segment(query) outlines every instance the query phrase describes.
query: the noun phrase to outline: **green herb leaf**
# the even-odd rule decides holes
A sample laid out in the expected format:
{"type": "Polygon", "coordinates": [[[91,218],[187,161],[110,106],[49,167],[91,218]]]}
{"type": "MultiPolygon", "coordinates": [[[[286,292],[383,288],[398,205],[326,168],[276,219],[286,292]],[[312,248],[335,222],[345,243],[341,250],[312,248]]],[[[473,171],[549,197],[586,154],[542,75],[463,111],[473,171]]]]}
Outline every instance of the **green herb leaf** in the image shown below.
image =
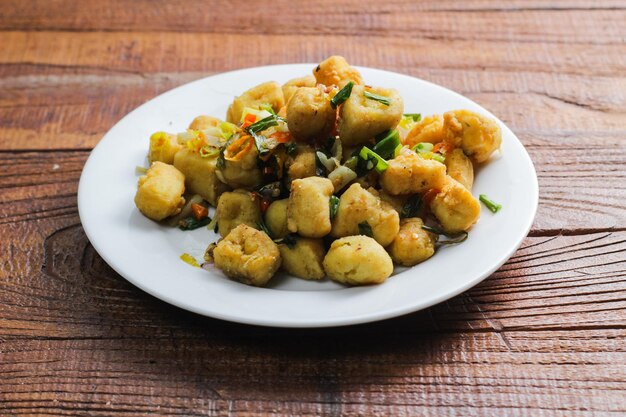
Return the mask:
{"type": "Polygon", "coordinates": [[[264,221],[262,220],[261,220],[256,223],[258,229],[263,232],[267,234],[271,239],[272,237],[272,236],[264,221]]]}
{"type": "Polygon", "coordinates": [[[287,154],[292,155],[296,152],[297,148],[297,146],[296,142],[289,142],[285,144],[285,146],[287,154]]]}
{"type": "Polygon", "coordinates": [[[363,95],[367,98],[372,100],[377,101],[386,106],[389,106],[391,102],[389,98],[367,91],[364,91],[363,95]]]}
{"type": "Polygon", "coordinates": [[[431,143],[425,142],[421,142],[412,147],[412,150],[418,153],[422,153],[431,152],[434,147],[435,146],[431,143]]]}
{"type": "Polygon", "coordinates": [[[482,194],[480,195],[479,196],[479,200],[483,203],[484,203],[487,208],[494,213],[497,213],[502,207],[502,205],[495,202],[489,199],[486,195],[482,194]]]}
{"type": "Polygon", "coordinates": [[[417,194],[410,197],[406,202],[402,209],[400,216],[402,218],[408,218],[415,217],[421,212],[422,206],[422,199],[421,195],[417,194]]]}
{"type": "Polygon", "coordinates": [[[400,139],[399,132],[396,130],[389,130],[376,136],[376,140],[377,142],[373,148],[373,151],[385,159],[390,159],[394,157],[396,148],[401,144],[400,139]]]}
{"type": "Polygon", "coordinates": [[[371,227],[367,221],[365,221],[358,224],[359,234],[367,236],[373,238],[373,232],[371,227]]]}
{"type": "Polygon", "coordinates": [[[337,93],[330,101],[331,107],[334,109],[345,102],[350,96],[355,82],[350,81],[340,90],[337,93]]]}
{"type": "Polygon", "coordinates": [[[329,200],[330,216],[331,220],[332,218],[333,220],[337,213],[340,201],[339,197],[332,195],[329,200]]]}
{"type": "Polygon", "coordinates": [[[422,228],[427,231],[438,235],[447,237],[450,240],[436,242],[440,245],[444,245],[457,244],[464,242],[468,237],[468,232],[464,231],[457,233],[448,233],[439,228],[423,225],[422,228]]]}
{"type": "Polygon", "coordinates": [[[370,149],[364,146],[359,153],[359,157],[364,160],[373,162],[375,168],[377,172],[382,173],[388,168],[388,163],[379,155],[370,149]]]}
{"type": "Polygon", "coordinates": [[[404,117],[412,119],[413,122],[419,122],[421,119],[421,114],[413,113],[406,113],[402,115],[404,116],[404,117]]]}
{"type": "Polygon", "coordinates": [[[258,133],[261,132],[273,126],[277,126],[279,121],[285,121],[282,118],[274,114],[271,115],[245,128],[246,132],[250,134],[254,139],[256,147],[260,155],[267,154],[270,150],[265,147],[265,142],[266,138],[258,133]]]}
{"type": "Polygon", "coordinates": [[[192,215],[189,217],[184,219],[180,221],[178,227],[182,230],[193,230],[203,226],[205,226],[212,222],[210,217],[206,217],[200,220],[195,219],[192,215]]]}

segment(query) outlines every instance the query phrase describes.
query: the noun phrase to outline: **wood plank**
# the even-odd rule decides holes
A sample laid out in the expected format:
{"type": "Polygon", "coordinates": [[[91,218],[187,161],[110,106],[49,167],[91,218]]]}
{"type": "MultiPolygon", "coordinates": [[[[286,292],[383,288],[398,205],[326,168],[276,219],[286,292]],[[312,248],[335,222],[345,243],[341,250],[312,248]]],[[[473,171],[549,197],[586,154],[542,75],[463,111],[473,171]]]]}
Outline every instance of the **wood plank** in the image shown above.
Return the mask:
{"type": "Polygon", "coordinates": [[[126,415],[142,413],[153,415],[306,415],[443,415],[463,408],[465,415],[573,415],[577,416],[618,415],[626,410],[625,386],[626,370],[613,365],[624,361],[625,330],[581,331],[574,337],[564,332],[516,332],[510,337],[511,351],[493,333],[439,334],[409,334],[398,328],[385,336],[384,343],[372,343],[372,333],[349,327],[342,332],[285,332],[268,330],[259,334],[255,328],[215,328],[208,322],[211,333],[190,338],[176,332],[162,339],[105,338],[68,340],[63,338],[34,340],[9,339],[4,342],[0,389],[0,412],[4,415],[29,415],[45,411],[57,415],[81,413],[97,416],[126,415]]]}
{"type": "Polygon", "coordinates": [[[466,1],[461,8],[456,2],[425,2],[395,1],[379,2],[363,7],[362,2],[355,0],[336,2],[325,0],[319,2],[299,4],[295,8],[288,0],[279,0],[272,3],[272,7],[256,7],[253,20],[248,13],[233,13],[233,10],[249,10],[249,4],[244,1],[212,1],[209,9],[203,1],[158,1],[142,0],[129,3],[120,0],[104,3],[93,0],[83,1],[52,1],[15,0],[3,3],[3,12],[0,18],[0,30],[109,31],[131,31],[182,32],[266,34],[315,34],[392,36],[399,31],[423,38],[452,40],[459,39],[551,43],[623,43],[623,22],[626,18],[626,8],[623,2],[616,1],[522,2],[466,1]],[[598,22],[602,22],[602,30],[598,30],[598,22]]]}

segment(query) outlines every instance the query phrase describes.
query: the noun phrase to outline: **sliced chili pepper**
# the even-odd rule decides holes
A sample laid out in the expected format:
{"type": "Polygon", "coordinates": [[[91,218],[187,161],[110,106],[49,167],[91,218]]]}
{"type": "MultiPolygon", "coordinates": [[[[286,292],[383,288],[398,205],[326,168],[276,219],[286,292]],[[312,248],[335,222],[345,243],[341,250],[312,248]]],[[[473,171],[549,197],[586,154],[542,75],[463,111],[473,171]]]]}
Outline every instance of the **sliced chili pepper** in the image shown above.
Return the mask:
{"type": "Polygon", "coordinates": [[[257,116],[251,113],[249,113],[245,115],[243,123],[241,127],[241,128],[245,128],[255,123],[257,116]]]}
{"type": "Polygon", "coordinates": [[[225,149],[224,154],[224,159],[230,161],[238,161],[242,159],[244,155],[248,153],[252,149],[254,142],[252,137],[248,135],[243,135],[232,143],[225,149]]]}
{"type": "Polygon", "coordinates": [[[208,209],[200,204],[194,203],[190,205],[192,210],[193,215],[196,220],[200,220],[207,217],[208,215],[208,209]]]}
{"type": "Polygon", "coordinates": [[[441,143],[438,143],[433,147],[432,152],[434,153],[438,152],[442,154],[446,154],[454,150],[454,146],[448,143],[444,142],[439,142],[441,143]]]}

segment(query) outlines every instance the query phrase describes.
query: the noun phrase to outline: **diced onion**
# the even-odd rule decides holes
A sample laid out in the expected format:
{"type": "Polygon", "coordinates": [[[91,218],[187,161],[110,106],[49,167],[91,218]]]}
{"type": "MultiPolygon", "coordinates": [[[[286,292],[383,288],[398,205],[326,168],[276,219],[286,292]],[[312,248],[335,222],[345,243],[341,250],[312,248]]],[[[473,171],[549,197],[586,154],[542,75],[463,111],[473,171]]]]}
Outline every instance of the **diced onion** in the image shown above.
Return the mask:
{"type": "Polygon", "coordinates": [[[345,166],[339,166],[328,175],[328,179],[330,179],[334,186],[334,191],[337,192],[343,188],[352,181],[357,178],[357,173],[345,166]]]}

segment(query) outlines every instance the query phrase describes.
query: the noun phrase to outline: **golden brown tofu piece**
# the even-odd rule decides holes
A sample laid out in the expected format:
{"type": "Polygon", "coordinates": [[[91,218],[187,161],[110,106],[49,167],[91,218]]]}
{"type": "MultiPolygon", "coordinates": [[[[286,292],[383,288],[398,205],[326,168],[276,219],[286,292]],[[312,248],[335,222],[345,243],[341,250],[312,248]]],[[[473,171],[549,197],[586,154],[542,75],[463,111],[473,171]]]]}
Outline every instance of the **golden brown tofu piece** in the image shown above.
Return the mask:
{"type": "Polygon", "coordinates": [[[336,119],[336,109],[331,108],[329,96],[321,89],[314,87],[302,87],[296,91],[287,106],[287,119],[289,131],[298,140],[303,141],[328,134],[334,126],[336,119]]]}
{"type": "Polygon", "coordinates": [[[267,234],[241,223],[217,244],[213,252],[214,265],[231,278],[246,284],[256,286],[263,286],[270,280],[281,265],[281,257],[278,247],[267,234]]]}
{"type": "Polygon", "coordinates": [[[448,176],[446,183],[439,193],[434,197],[430,204],[431,211],[440,222],[444,231],[451,233],[455,233],[468,230],[478,219],[480,215],[480,204],[467,188],[452,178],[448,176]]]}
{"type": "Polygon", "coordinates": [[[360,285],[379,284],[385,281],[393,272],[393,264],[389,255],[381,245],[370,237],[361,235],[344,237],[334,241],[324,259],[323,264],[327,275],[333,280],[350,285],[360,285]]]}
{"type": "Polygon", "coordinates": [[[333,193],[334,189],[332,182],[326,178],[316,177],[309,177],[307,178],[294,180],[291,185],[291,193],[289,199],[287,212],[288,214],[288,230],[293,233],[297,233],[304,237],[319,238],[328,234],[331,230],[329,199],[333,193]]]}
{"type": "Polygon", "coordinates": [[[184,183],[185,179],[183,174],[173,166],[157,161],[152,164],[145,174],[139,178],[137,191],[134,199],[137,207],[146,217],[158,221],[179,213],[185,201],[183,196],[185,189],[184,183]]]}
{"type": "Polygon", "coordinates": [[[487,160],[493,152],[500,148],[502,140],[501,130],[496,121],[468,110],[456,110],[444,114],[444,141],[462,149],[474,162],[481,163],[487,160]]]}
{"type": "Polygon", "coordinates": [[[283,199],[272,202],[265,213],[265,223],[272,237],[277,239],[282,238],[289,232],[287,226],[287,213],[288,199],[283,199]]]}
{"type": "Polygon", "coordinates": [[[311,75],[301,77],[292,79],[285,83],[282,87],[285,103],[288,104],[290,100],[298,89],[302,87],[316,87],[316,82],[315,77],[311,75]]]}
{"type": "Polygon", "coordinates": [[[414,218],[402,219],[399,232],[394,240],[387,249],[389,252],[393,261],[401,265],[408,266],[413,266],[430,258],[435,252],[435,246],[436,240],[435,236],[422,228],[424,224],[421,218],[414,218]]]}
{"type": "Polygon", "coordinates": [[[471,191],[474,179],[474,174],[473,165],[471,161],[464,153],[462,149],[455,149],[451,152],[446,153],[445,158],[446,171],[448,175],[455,179],[469,190],[471,191]]]}
{"type": "Polygon", "coordinates": [[[362,86],[354,86],[351,95],[340,108],[339,135],[344,146],[351,146],[368,144],[374,136],[396,127],[402,117],[404,107],[402,98],[396,89],[370,88],[362,86]],[[389,106],[378,101],[365,96],[365,91],[385,97],[389,100],[389,106]]]}
{"type": "Polygon", "coordinates": [[[175,156],[173,163],[175,167],[185,175],[185,185],[187,190],[191,193],[198,194],[205,200],[209,202],[212,206],[216,206],[217,200],[221,194],[230,189],[230,187],[218,180],[216,173],[216,157],[208,158],[204,158],[198,153],[183,147],[175,156]]]}
{"type": "Polygon", "coordinates": [[[223,193],[218,200],[216,212],[218,228],[220,235],[224,237],[228,235],[230,231],[241,224],[245,224],[251,227],[256,227],[261,220],[261,212],[258,203],[252,198],[252,194],[244,190],[234,190],[236,191],[223,193]]]}
{"type": "Polygon", "coordinates": [[[313,280],[318,280],[325,277],[325,272],[323,266],[323,262],[325,255],[324,245],[321,239],[314,239],[298,237],[293,247],[290,247],[285,244],[280,244],[279,248],[282,260],[282,268],[290,274],[304,279],[313,280]]]}
{"type": "Polygon", "coordinates": [[[388,161],[388,169],[383,172],[380,178],[380,183],[383,189],[388,193],[392,195],[404,195],[424,192],[430,189],[439,189],[444,186],[446,175],[446,166],[438,161],[425,159],[414,153],[409,153],[400,155],[393,159],[388,161]]]}
{"type": "Polygon", "coordinates": [[[433,115],[431,116],[426,116],[414,125],[407,135],[403,142],[407,146],[411,147],[419,143],[425,142],[435,144],[443,141],[444,136],[443,121],[443,116],[439,115],[433,115]]]}
{"type": "Polygon", "coordinates": [[[363,84],[360,72],[348,64],[344,57],[340,56],[331,56],[319,64],[313,71],[317,84],[322,84],[328,86],[334,86],[332,85],[343,87],[347,82],[352,81],[356,84],[363,84]]]}
{"type": "Polygon", "coordinates": [[[333,219],[331,235],[334,237],[341,237],[361,234],[358,225],[366,221],[372,229],[373,238],[382,246],[386,246],[392,242],[398,233],[399,227],[399,216],[397,211],[389,204],[379,198],[375,190],[369,191],[362,188],[360,184],[356,183],[352,185],[342,194],[335,218],[333,219]]]}

